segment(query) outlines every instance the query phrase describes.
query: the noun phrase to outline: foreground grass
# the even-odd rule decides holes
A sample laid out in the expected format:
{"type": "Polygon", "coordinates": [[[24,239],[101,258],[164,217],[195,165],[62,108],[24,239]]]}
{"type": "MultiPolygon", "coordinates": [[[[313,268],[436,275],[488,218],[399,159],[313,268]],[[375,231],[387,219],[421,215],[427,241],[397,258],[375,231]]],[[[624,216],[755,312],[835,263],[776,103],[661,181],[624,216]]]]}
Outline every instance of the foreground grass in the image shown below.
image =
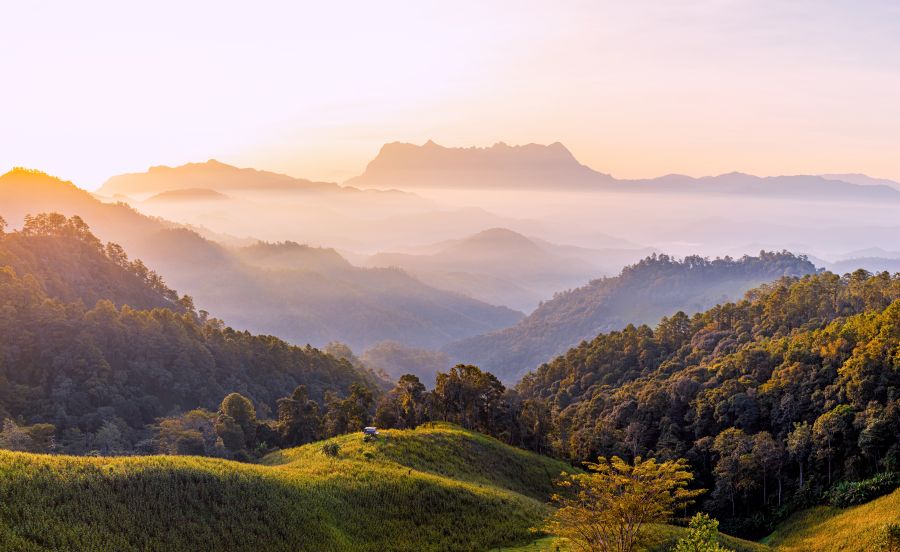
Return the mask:
{"type": "Polygon", "coordinates": [[[763,541],[777,550],[786,552],[817,551],[867,551],[875,549],[874,543],[877,532],[883,525],[890,522],[900,523],[900,489],[893,493],[865,504],[844,509],[827,506],[817,507],[797,513],[780,525],[777,530],[763,541]]]}
{"type": "Polygon", "coordinates": [[[347,550],[486,550],[512,543],[527,543],[535,537],[528,531],[544,516],[552,479],[565,468],[564,464],[501,444],[495,440],[443,423],[408,431],[386,431],[379,440],[365,444],[359,435],[337,437],[341,452],[336,459],[323,455],[320,442],[268,456],[260,466],[206,458],[174,457],[82,458],[0,452],[0,549],[22,551],[71,550],[87,551],[128,550],[308,550],[312,551],[347,550]]]}
{"type": "MultiPolygon", "coordinates": [[[[642,550],[646,552],[662,552],[671,550],[679,539],[686,535],[687,531],[685,528],[669,525],[658,525],[653,528],[653,537],[647,547],[642,550]]],[[[501,548],[497,550],[501,552],[569,552],[569,548],[564,545],[561,539],[553,537],[545,537],[522,546],[501,548]]],[[[720,534],[719,543],[726,547],[737,552],[772,552],[771,548],[765,545],[732,537],[728,535],[720,534]]]]}

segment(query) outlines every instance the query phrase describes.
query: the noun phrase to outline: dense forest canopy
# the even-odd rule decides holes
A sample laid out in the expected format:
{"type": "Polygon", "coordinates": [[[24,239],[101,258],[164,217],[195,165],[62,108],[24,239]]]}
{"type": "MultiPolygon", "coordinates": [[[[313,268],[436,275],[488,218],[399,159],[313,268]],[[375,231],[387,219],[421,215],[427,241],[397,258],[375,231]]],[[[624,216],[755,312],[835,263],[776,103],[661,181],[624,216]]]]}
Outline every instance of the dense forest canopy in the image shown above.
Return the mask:
{"type": "Polygon", "coordinates": [[[531,315],[512,327],[456,342],[444,348],[455,361],[475,364],[496,374],[506,382],[515,382],[529,371],[585,339],[590,339],[599,333],[622,329],[628,324],[656,324],[662,317],[680,310],[690,313],[703,311],[719,303],[740,298],[748,289],[784,276],[800,276],[814,273],[817,268],[805,257],[786,252],[762,252],[756,257],[710,259],[698,256],[688,256],[681,260],[665,255],[653,255],[622,270],[620,276],[597,279],[582,287],[559,293],[552,299],[541,304],[531,315]]]}
{"type": "Polygon", "coordinates": [[[553,416],[549,445],[557,454],[578,462],[606,455],[688,458],[702,486],[713,489],[706,506],[729,518],[732,530],[739,517],[745,531],[761,530],[787,502],[808,500],[840,479],[859,479],[900,468],[900,275],[859,271],[841,277],[830,273],[783,279],[749,292],[742,302],[722,304],[692,318],[680,312],[664,319],[656,328],[630,325],[621,331],[602,334],[544,365],[524,378],[516,387],[521,399],[544,402],[553,416]]]}
{"type": "Polygon", "coordinates": [[[60,436],[68,430],[93,433],[112,420],[121,431],[139,431],[162,416],[198,407],[215,408],[227,392],[238,391],[254,399],[264,412],[274,412],[276,400],[303,384],[313,398],[324,399],[327,390],[347,395],[354,384],[375,388],[376,376],[311,347],[296,347],[272,336],[258,336],[234,330],[196,310],[188,296],[180,298],[139,261],[129,261],[123,250],[114,244],[102,245],[81,220],[52,214],[28,217],[22,231],[0,234],[0,418],[12,418],[24,424],[50,423],[60,436]]]}

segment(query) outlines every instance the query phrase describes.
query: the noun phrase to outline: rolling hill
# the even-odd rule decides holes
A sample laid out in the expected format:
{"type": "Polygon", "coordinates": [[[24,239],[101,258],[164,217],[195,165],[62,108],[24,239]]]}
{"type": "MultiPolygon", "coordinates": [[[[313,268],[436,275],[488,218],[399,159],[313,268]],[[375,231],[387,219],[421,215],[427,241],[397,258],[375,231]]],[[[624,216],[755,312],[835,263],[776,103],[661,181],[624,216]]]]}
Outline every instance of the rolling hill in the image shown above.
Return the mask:
{"type": "Polygon", "coordinates": [[[778,551],[787,552],[803,552],[813,550],[820,552],[865,552],[878,549],[876,545],[879,530],[887,523],[900,523],[900,488],[892,493],[867,503],[843,509],[829,506],[822,506],[798,512],[779,525],[777,529],[762,541],[778,551]]]}
{"type": "Polygon", "coordinates": [[[470,551],[528,542],[533,538],[529,530],[543,517],[553,478],[567,468],[565,464],[504,445],[493,439],[446,424],[430,424],[411,431],[384,431],[376,441],[364,443],[360,434],[345,435],[328,441],[339,448],[335,456],[324,455],[322,442],[274,453],[257,465],[194,457],[140,457],[84,458],[0,452],[0,549],[21,551],[78,550],[110,551],[129,549],[180,551],[208,550],[411,551],[470,551]]]}
{"type": "Polygon", "coordinates": [[[681,262],[664,255],[650,257],[624,269],[619,276],[595,280],[583,287],[557,294],[554,298],[543,303],[531,314],[515,326],[450,344],[444,349],[457,362],[476,364],[508,382],[515,381],[526,373],[578,343],[599,333],[623,328],[629,324],[655,323],[662,317],[678,311],[699,312],[721,302],[738,298],[746,291],[762,283],[785,276],[815,273],[815,267],[804,258],[787,253],[762,253],[757,257],[709,260],[697,257],[687,257],[681,262]]]}
{"type": "Polygon", "coordinates": [[[458,240],[444,242],[421,248],[428,253],[379,253],[367,259],[366,265],[374,267],[400,267],[433,286],[461,293],[486,302],[528,312],[534,309],[541,300],[560,290],[582,285],[593,278],[620,270],[622,266],[635,262],[650,252],[647,248],[595,250],[558,245],[530,238],[506,228],[491,228],[458,240]]]}
{"type": "Polygon", "coordinates": [[[228,196],[220,192],[214,190],[201,188],[187,188],[185,189],[178,189],[161,192],[143,201],[148,203],[155,202],[161,203],[178,202],[193,202],[214,201],[227,200],[228,196]]]}
{"type": "MultiPolygon", "coordinates": [[[[256,465],[201,457],[169,456],[84,458],[0,451],[0,548],[20,552],[48,552],[52,550],[90,550],[99,552],[131,549],[181,551],[208,550],[337,551],[472,551],[547,552],[567,549],[552,536],[535,540],[530,528],[540,523],[554,476],[571,468],[563,463],[502,444],[494,439],[444,423],[430,423],[413,430],[386,430],[375,440],[366,442],[356,433],[273,453],[256,465]],[[325,453],[326,446],[335,447],[334,456],[325,453]]],[[[738,552],[871,551],[876,529],[898,519],[900,489],[893,494],[844,510],[822,507],[799,511],[759,544],[722,534],[719,542],[738,552]]],[[[669,550],[685,529],[659,525],[649,550],[669,550]]]]}

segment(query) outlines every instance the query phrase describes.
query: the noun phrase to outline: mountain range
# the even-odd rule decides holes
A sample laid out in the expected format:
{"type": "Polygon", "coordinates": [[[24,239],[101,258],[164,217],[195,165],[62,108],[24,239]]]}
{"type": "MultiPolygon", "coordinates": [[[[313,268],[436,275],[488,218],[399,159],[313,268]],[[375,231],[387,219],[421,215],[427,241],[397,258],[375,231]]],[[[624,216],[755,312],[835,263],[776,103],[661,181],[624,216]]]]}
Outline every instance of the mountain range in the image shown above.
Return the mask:
{"type": "Polygon", "coordinates": [[[273,172],[246,168],[240,169],[212,159],[203,163],[189,163],[178,167],[160,166],[150,167],[147,172],[117,175],[110,178],[97,190],[98,194],[109,197],[123,196],[130,197],[146,197],[165,192],[204,189],[220,191],[269,191],[292,192],[338,192],[344,190],[339,184],[312,181],[273,172]]]}
{"type": "Polygon", "coordinates": [[[601,191],[630,193],[635,192],[661,194],[715,194],[795,198],[848,199],[900,202],[900,189],[889,181],[877,181],[861,175],[846,175],[846,180],[841,180],[841,175],[805,175],[760,177],[738,172],[698,178],[675,174],[649,179],[622,180],[592,169],[580,163],[563,144],[511,146],[501,142],[486,148],[448,148],[429,141],[421,146],[397,142],[386,144],[367,166],[364,173],[347,181],[346,184],[363,188],[396,188],[412,190],[434,188],[459,189],[521,189],[601,191]]]}
{"type": "Polygon", "coordinates": [[[104,203],[74,185],[35,171],[15,170],[0,177],[0,214],[14,227],[19,227],[27,213],[53,212],[81,216],[102,240],[119,242],[125,249],[161,274],[170,285],[192,296],[198,306],[240,328],[260,333],[278,335],[294,343],[322,345],[337,339],[360,349],[388,339],[415,346],[438,347],[453,340],[508,326],[522,317],[520,313],[429,286],[398,269],[363,269],[341,262],[333,251],[306,250],[306,257],[319,259],[305,265],[297,259],[304,255],[302,246],[290,244],[266,245],[234,250],[204,238],[179,224],[141,214],[126,205],[104,203]]]}

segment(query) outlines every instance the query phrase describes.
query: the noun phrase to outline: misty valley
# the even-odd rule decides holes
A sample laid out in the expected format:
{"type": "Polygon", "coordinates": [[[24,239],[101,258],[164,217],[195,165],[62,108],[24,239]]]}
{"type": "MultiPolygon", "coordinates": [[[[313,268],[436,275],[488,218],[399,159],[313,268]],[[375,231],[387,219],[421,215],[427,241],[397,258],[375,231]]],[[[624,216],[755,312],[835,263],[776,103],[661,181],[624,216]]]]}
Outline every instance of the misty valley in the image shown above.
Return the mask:
{"type": "MultiPolygon", "coordinates": [[[[266,541],[266,549],[471,550],[527,544],[532,549],[579,549],[577,513],[590,507],[556,490],[554,482],[599,493],[609,507],[663,490],[670,516],[635,520],[628,545],[667,550],[708,531],[728,550],[758,550],[798,539],[797,522],[807,531],[829,531],[802,517],[823,501],[843,507],[893,509],[900,420],[898,352],[900,289],[889,225],[880,229],[881,241],[867,241],[867,226],[847,229],[845,245],[810,232],[803,250],[791,245],[803,232],[773,227],[766,240],[782,247],[757,251],[735,224],[682,211],[682,226],[661,240],[633,240],[629,227],[591,216],[565,230],[536,211],[515,220],[491,213],[486,205],[460,206],[406,192],[313,182],[210,162],[113,177],[95,194],[36,170],[18,168],[0,177],[3,356],[0,391],[1,447],[18,452],[2,453],[4,537],[9,549],[251,549],[266,541]],[[325,202],[342,211],[329,228],[319,211],[325,202]],[[678,257],[665,252],[673,240],[699,252],[678,257]],[[264,512],[254,531],[236,530],[252,512],[264,512]],[[680,528],[673,508],[701,512],[680,528]],[[616,478],[631,481],[626,491],[607,495],[616,478]],[[112,508],[129,512],[126,525],[105,514],[112,508]],[[704,225],[726,225],[735,232],[695,232],[704,225]],[[335,247],[321,240],[347,227],[335,247]],[[173,521],[194,518],[203,531],[173,521]],[[393,529],[371,535],[370,524],[393,529]],[[703,256],[711,250],[741,255],[703,256]]],[[[523,156],[544,150],[531,145],[521,150],[463,150],[436,164],[446,174],[463,165],[468,186],[513,185],[523,156]]],[[[838,199],[821,199],[822,210],[900,202],[900,189],[833,181],[838,199]]],[[[794,200],[755,180],[715,199],[738,206],[749,196],[760,205],[784,210],[794,200]]],[[[689,184],[629,192],[642,207],[700,193],[689,184]]],[[[588,172],[590,202],[621,201],[618,186],[588,172]]],[[[415,162],[417,182],[431,183],[428,156],[415,162]]],[[[766,228],[761,214],[752,232],[766,228]]]]}
{"type": "Polygon", "coordinates": [[[0,1],[0,496],[0,552],[900,552],[900,101],[900,4],[882,0],[835,2],[744,0],[360,2],[0,1]]]}

